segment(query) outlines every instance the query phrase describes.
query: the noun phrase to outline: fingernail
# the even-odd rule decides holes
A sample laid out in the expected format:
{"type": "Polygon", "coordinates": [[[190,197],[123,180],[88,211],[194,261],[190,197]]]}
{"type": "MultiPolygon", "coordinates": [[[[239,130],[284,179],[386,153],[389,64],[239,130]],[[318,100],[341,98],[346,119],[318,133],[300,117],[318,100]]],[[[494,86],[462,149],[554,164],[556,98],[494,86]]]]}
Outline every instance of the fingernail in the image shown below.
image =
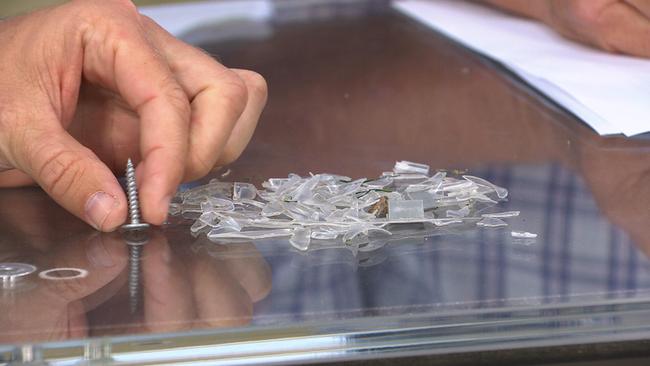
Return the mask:
{"type": "Polygon", "coordinates": [[[114,262],[110,254],[105,247],[101,239],[98,235],[97,237],[93,238],[86,251],[86,254],[89,261],[92,264],[96,267],[101,267],[106,268],[114,266],[114,262]]]}
{"type": "Polygon", "coordinates": [[[117,207],[118,202],[113,196],[101,191],[93,194],[87,201],[85,205],[85,211],[86,217],[90,224],[100,231],[104,222],[113,209],[117,207]]]}

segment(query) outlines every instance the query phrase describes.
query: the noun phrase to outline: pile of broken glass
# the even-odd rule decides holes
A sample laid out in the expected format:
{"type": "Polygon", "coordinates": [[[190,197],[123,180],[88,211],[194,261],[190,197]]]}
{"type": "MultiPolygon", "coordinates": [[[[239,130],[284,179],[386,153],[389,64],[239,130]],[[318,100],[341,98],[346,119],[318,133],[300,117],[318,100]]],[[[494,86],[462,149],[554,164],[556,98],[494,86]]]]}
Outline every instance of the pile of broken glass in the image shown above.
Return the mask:
{"type": "Polygon", "coordinates": [[[194,235],[206,234],[211,241],[250,240],[285,237],[291,245],[300,250],[306,250],[317,241],[359,246],[375,237],[390,237],[401,227],[417,224],[433,228],[457,224],[469,224],[484,227],[508,226],[503,219],[519,215],[518,211],[486,213],[489,208],[507,199],[508,191],[484,179],[469,175],[453,175],[443,171],[437,171],[430,175],[428,165],[399,160],[391,172],[385,172],[376,179],[355,179],[335,174],[311,174],[306,178],[292,173],[286,178],[270,178],[262,184],[263,189],[257,189],[253,184],[238,182],[231,183],[214,180],[207,184],[178,193],[170,208],[170,214],[197,218],[190,229],[194,235]]]}

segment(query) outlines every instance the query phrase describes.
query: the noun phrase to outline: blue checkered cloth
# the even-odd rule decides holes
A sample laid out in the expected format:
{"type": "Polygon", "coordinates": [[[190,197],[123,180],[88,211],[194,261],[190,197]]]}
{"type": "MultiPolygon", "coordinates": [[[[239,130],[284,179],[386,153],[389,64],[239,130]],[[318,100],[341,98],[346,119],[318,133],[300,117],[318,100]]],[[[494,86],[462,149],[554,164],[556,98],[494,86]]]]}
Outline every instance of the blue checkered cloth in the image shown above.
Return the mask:
{"type": "Polygon", "coordinates": [[[600,211],[584,182],[574,173],[556,164],[540,165],[492,166],[470,172],[509,189],[509,200],[497,206],[497,211],[520,210],[522,215],[507,220],[510,225],[504,229],[487,228],[456,232],[452,229],[441,229],[441,235],[390,244],[376,252],[355,254],[349,249],[341,248],[302,253],[290,248],[289,243],[278,241],[256,244],[271,266],[273,274],[273,289],[267,298],[256,304],[254,322],[259,324],[316,319],[331,319],[450,310],[522,306],[555,303],[581,303],[613,298],[643,297],[650,291],[650,263],[624,233],[607,221],[600,211]],[[532,243],[511,238],[510,230],[523,230],[539,234],[532,243]]]}

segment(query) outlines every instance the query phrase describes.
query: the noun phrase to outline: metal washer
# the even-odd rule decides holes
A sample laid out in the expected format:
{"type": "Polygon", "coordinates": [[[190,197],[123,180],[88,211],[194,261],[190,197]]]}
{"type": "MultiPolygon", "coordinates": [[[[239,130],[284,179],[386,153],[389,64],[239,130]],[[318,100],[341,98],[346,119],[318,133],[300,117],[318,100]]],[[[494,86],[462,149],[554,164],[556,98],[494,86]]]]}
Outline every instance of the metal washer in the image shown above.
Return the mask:
{"type": "Polygon", "coordinates": [[[26,276],[36,271],[37,268],[33,265],[27,264],[25,263],[10,262],[6,263],[0,263],[0,279],[3,282],[13,282],[18,278],[26,276]]]}
{"type": "Polygon", "coordinates": [[[68,280],[75,279],[84,278],[88,275],[88,271],[84,269],[79,268],[67,267],[62,267],[60,268],[54,268],[43,271],[39,273],[39,277],[43,279],[50,280],[68,280]],[[69,276],[52,276],[51,274],[55,272],[59,272],[60,271],[69,271],[77,273],[69,276]]]}

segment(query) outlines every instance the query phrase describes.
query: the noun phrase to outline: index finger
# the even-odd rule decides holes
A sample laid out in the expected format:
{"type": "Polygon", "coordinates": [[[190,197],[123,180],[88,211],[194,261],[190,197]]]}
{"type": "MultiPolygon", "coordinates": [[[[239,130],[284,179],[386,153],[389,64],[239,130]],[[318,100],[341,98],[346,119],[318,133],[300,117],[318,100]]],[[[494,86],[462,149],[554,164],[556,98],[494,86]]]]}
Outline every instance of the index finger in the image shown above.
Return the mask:
{"type": "Polygon", "coordinates": [[[86,42],[84,64],[84,74],[91,81],[97,82],[119,93],[129,106],[138,114],[140,121],[140,147],[141,161],[137,168],[140,198],[143,217],[152,224],[161,224],[166,219],[169,202],[184,174],[184,164],[188,146],[188,131],[190,115],[190,106],[187,96],[160,55],[146,37],[140,23],[134,21],[131,27],[124,27],[118,32],[121,36],[108,42],[106,34],[97,37],[95,31],[86,42]],[[113,45],[107,51],[107,43],[113,45]]]}

